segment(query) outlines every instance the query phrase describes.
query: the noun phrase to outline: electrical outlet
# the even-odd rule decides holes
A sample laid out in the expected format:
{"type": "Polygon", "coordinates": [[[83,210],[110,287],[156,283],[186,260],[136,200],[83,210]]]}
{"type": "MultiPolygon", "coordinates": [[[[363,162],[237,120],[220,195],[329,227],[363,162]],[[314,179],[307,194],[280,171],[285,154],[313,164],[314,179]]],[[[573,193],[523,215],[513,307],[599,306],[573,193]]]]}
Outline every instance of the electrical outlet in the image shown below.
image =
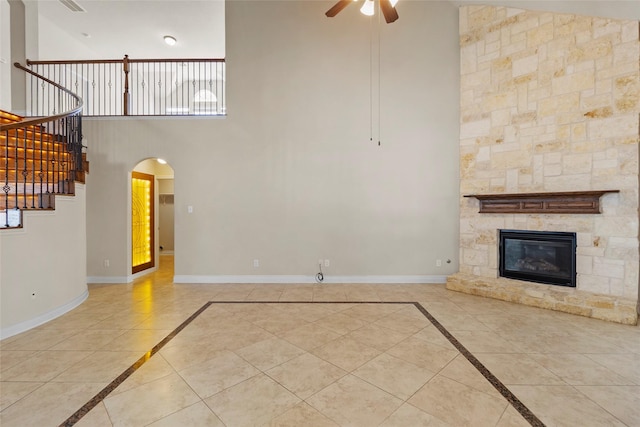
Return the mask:
{"type": "Polygon", "coordinates": [[[34,290],[31,294],[31,298],[34,299],[36,298],[36,293],[34,290]]]}
{"type": "Polygon", "coordinates": [[[110,261],[109,259],[105,259],[104,262],[104,267],[106,268],[110,267],[110,261]]]}
{"type": "Polygon", "coordinates": [[[324,266],[326,267],[330,267],[330,261],[329,259],[325,259],[324,262],[324,266]]]}
{"type": "Polygon", "coordinates": [[[437,267],[441,267],[442,265],[442,261],[441,259],[437,259],[436,261],[436,265],[437,267]]]}
{"type": "Polygon", "coordinates": [[[193,206],[189,205],[187,208],[188,213],[193,213],[193,206]]]}
{"type": "Polygon", "coordinates": [[[253,267],[255,268],[259,268],[260,266],[260,261],[258,259],[254,259],[253,262],[253,267]]]}

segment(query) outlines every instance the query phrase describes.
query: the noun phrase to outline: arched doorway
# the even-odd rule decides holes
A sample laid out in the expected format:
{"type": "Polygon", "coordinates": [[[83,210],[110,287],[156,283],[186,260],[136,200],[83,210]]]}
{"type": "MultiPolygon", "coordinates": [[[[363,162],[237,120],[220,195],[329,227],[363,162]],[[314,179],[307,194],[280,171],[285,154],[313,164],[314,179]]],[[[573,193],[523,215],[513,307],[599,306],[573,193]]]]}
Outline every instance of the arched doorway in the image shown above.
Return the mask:
{"type": "Polygon", "coordinates": [[[172,266],[174,249],[173,240],[174,215],[173,208],[173,183],[174,173],[173,168],[161,159],[153,158],[141,161],[136,165],[131,173],[131,273],[136,276],[157,270],[163,263],[163,255],[171,256],[163,264],[172,266]]]}

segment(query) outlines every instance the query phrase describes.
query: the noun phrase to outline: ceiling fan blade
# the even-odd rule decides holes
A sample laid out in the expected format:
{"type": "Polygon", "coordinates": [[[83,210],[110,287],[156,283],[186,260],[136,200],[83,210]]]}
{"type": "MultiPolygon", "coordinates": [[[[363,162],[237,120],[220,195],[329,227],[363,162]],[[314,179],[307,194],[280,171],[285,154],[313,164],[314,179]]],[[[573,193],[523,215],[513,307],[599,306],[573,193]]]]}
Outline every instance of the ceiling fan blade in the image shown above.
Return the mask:
{"type": "Polygon", "coordinates": [[[396,10],[391,4],[390,0],[379,0],[381,9],[387,23],[391,23],[396,21],[399,17],[399,16],[396,10]]]}
{"type": "Polygon", "coordinates": [[[335,5],[328,10],[325,14],[328,17],[333,17],[335,16],[346,7],[351,3],[354,1],[352,0],[339,0],[335,5]]]}

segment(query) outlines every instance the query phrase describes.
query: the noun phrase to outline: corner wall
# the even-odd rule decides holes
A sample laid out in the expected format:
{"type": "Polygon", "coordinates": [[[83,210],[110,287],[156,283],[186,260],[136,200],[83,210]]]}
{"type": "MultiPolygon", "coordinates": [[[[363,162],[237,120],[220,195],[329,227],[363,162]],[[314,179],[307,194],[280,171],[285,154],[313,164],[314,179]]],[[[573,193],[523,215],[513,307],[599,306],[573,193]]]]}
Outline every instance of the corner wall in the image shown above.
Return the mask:
{"type": "Polygon", "coordinates": [[[0,244],[2,248],[0,260],[0,338],[3,339],[45,323],[71,310],[83,302],[89,296],[86,281],[86,234],[85,185],[76,183],[76,196],[57,196],[55,211],[26,211],[23,215],[23,228],[0,231],[0,244]]]}
{"type": "Polygon", "coordinates": [[[634,324],[637,318],[636,303],[639,291],[639,256],[638,252],[640,67],[639,22],[527,11],[494,6],[467,6],[460,9],[461,78],[460,195],[620,189],[620,193],[602,196],[602,215],[478,214],[478,200],[460,198],[460,273],[449,278],[448,288],[634,324]],[[577,289],[567,289],[498,278],[497,229],[514,229],[577,232],[577,289]]]}

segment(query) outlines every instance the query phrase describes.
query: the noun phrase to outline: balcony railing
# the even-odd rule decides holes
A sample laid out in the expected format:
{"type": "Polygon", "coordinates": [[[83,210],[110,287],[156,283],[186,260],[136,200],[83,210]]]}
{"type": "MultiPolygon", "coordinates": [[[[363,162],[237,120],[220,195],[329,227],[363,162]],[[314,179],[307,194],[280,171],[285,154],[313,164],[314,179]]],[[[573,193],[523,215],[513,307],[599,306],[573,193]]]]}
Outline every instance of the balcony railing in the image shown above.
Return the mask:
{"type": "MultiPolygon", "coordinates": [[[[225,59],[132,59],[125,55],[124,59],[112,60],[27,61],[27,65],[35,72],[77,94],[84,101],[83,116],[187,116],[200,115],[221,116],[226,115],[225,98],[225,59]]],[[[50,107],[48,88],[35,79],[31,79],[27,84],[28,115],[39,116],[52,113],[44,110],[50,107]]]]}

